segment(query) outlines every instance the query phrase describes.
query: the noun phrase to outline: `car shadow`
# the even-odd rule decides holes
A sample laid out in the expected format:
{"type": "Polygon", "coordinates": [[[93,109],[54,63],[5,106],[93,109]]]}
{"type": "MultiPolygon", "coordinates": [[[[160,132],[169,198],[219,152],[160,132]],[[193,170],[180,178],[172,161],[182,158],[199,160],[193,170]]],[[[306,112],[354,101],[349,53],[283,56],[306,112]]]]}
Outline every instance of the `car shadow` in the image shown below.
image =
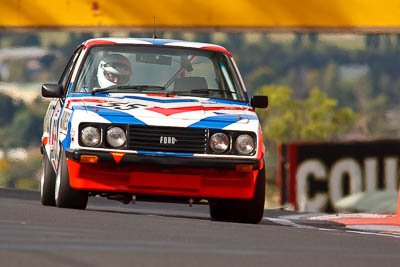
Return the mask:
{"type": "MultiPolygon", "coordinates": [[[[162,206],[166,204],[163,204],[155,208],[150,206],[149,208],[143,207],[137,208],[133,207],[129,208],[123,207],[122,210],[120,206],[106,207],[89,207],[85,210],[92,212],[95,212],[113,214],[135,215],[148,216],[156,216],[170,218],[175,218],[196,220],[209,221],[220,223],[237,223],[232,221],[217,221],[212,219],[209,215],[208,206],[197,207],[197,210],[193,211],[186,211],[182,209],[183,207],[176,206],[175,208],[171,208],[171,205],[176,205],[187,206],[180,204],[167,204],[168,206],[164,208],[162,206]]],[[[264,217],[276,217],[283,216],[289,214],[293,214],[293,212],[282,211],[278,210],[264,210],[264,217]]],[[[268,225],[285,226],[264,218],[258,225],[268,225]]],[[[154,207],[158,203],[152,203],[154,207]]]]}

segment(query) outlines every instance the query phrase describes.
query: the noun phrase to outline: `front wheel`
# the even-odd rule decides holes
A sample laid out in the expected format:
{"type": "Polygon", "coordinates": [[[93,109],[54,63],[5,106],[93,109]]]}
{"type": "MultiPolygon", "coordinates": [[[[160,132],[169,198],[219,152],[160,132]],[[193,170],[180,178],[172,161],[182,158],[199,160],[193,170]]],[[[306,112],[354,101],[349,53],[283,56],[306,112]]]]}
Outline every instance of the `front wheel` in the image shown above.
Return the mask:
{"type": "Polygon", "coordinates": [[[45,206],[56,206],[55,199],[55,188],[56,174],[48,158],[46,151],[43,152],[42,164],[41,185],[40,189],[41,195],[41,203],[45,206]]]}
{"type": "Polygon", "coordinates": [[[69,173],[66,159],[64,151],[61,148],[55,186],[55,201],[57,207],[65,208],[80,209],[85,209],[87,205],[88,199],[88,193],[85,191],[75,189],[70,186],[69,173]]]}
{"type": "Polygon", "coordinates": [[[265,169],[260,170],[258,175],[254,194],[253,198],[249,199],[217,199],[215,203],[210,204],[210,215],[212,219],[219,221],[231,221],[243,223],[249,223],[256,224],[260,222],[263,217],[265,198],[265,169]]]}

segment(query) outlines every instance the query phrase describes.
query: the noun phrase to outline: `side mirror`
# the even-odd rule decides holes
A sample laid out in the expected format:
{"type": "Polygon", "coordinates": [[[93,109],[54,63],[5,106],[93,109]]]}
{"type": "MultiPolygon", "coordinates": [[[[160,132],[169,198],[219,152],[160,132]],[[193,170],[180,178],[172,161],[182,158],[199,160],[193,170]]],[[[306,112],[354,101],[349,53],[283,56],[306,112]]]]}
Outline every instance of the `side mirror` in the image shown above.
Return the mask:
{"type": "Polygon", "coordinates": [[[258,95],[251,97],[251,103],[250,103],[252,107],[257,108],[267,108],[269,103],[268,98],[268,96],[256,96],[258,95]]]}
{"type": "Polygon", "coordinates": [[[43,98],[44,97],[51,98],[59,98],[63,96],[63,88],[61,85],[57,84],[43,84],[41,89],[43,98]]]}

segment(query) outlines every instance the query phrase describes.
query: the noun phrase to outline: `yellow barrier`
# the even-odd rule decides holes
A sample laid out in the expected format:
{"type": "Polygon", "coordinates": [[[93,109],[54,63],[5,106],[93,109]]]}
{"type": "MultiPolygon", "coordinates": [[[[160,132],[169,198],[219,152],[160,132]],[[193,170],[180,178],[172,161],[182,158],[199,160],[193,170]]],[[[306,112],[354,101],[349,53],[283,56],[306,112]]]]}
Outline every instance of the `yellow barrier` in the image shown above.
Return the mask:
{"type": "Polygon", "coordinates": [[[378,31],[400,32],[400,3],[396,0],[377,1],[373,0],[305,0],[301,1],[289,0],[234,0],[203,1],[195,0],[157,0],[143,1],[121,0],[56,0],[52,1],[44,0],[4,0],[1,6],[0,27],[52,27],[56,28],[65,27],[94,27],[98,26],[107,27],[152,27],[154,15],[157,19],[157,25],[161,28],[182,29],[182,27],[197,29],[214,30],[239,30],[245,28],[256,30],[271,30],[280,31],[309,29],[320,30],[318,29],[333,30],[378,31]]]}

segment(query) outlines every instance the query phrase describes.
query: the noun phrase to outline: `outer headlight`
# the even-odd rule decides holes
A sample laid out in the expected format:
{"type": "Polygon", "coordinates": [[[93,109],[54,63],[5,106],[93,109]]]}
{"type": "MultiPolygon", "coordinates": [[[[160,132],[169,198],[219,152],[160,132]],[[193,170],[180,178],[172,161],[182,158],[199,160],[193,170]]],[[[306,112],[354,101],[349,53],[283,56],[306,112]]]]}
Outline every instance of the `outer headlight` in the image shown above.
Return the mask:
{"type": "Polygon", "coordinates": [[[226,134],[222,133],[216,133],[212,135],[210,139],[210,147],[214,152],[218,153],[222,153],[226,151],[229,147],[229,138],[226,134]]]}
{"type": "Polygon", "coordinates": [[[126,137],[125,130],[119,127],[113,127],[107,130],[106,139],[108,144],[113,147],[116,148],[123,146],[126,142],[126,137]]]}
{"type": "Polygon", "coordinates": [[[99,144],[101,140],[101,136],[100,131],[98,128],[91,126],[87,126],[81,130],[81,139],[82,143],[86,146],[93,147],[98,145],[99,144]]]}
{"type": "Polygon", "coordinates": [[[238,153],[240,154],[247,155],[253,152],[255,148],[255,143],[253,137],[247,134],[244,134],[240,135],[236,138],[235,147],[238,153]]]}

